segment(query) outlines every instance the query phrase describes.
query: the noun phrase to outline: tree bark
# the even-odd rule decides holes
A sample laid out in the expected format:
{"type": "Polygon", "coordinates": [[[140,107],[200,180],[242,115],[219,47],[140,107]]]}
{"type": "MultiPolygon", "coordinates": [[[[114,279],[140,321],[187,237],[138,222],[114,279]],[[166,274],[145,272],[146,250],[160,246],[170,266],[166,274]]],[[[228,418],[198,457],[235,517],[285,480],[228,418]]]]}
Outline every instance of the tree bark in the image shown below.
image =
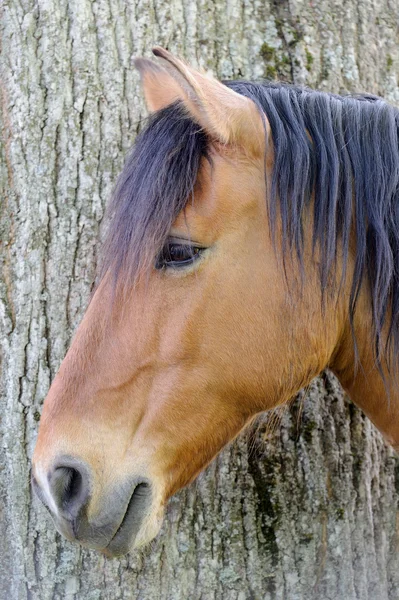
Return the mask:
{"type": "Polygon", "coordinates": [[[398,70],[399,64],[398,3],[394,0],[320,0],[311,3],[300,0],[153,0],[1,0],[1,100],[0,189],[1,266],[0,299],[2,363],[1,367],[0,598],[15,600],[97,599],[246,600],[375,600],[399,600],[398,508],[399,488],[398,461],[367,419],[347,401],[334,377],[327,372],[279,416],[272,412],[250,433],[245,433],[219,456],[198,481],[171,500],[163,530],[151,547],[118,560],[106,558],[60,539],[44,509],[32,499],[29,482],[31,457],[43,400],[85,308],[95,274],[103,210],[145,112],[137,73],[132,68],[132,57],[149,54],[155,42],[185,56],[192,64],[210,68],[219,78],[277,78],[334,92],[367,91],[399,104],[398,70]]]}

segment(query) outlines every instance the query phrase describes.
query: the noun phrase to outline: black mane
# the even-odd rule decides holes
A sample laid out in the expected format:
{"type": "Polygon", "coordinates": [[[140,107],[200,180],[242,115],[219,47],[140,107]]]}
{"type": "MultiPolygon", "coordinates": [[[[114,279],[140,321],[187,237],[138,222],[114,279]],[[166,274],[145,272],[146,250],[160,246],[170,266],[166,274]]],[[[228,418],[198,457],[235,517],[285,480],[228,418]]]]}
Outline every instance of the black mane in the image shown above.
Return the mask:
{"type": "MultiPolygon", "coordinates": [[[[335,268],[338,250],[342,251],[344,269],[348,258],[350,237],[354,227],[356,238],[356,257],[350,302],[350,312],[352,320],[357,298],[364,276],[368,279],[371,295],[377,361],[381,359],[381,331],[387,321],[389,326],[388,343],[398,355],[399,345],[399,110],[374,96],[340,96],[282,84],[237,81],[225,83],[237,92],[252,99],[270,121],[275,155],[269,202],[270,225],[273,232],[277,216],[281,216],[283,235],[283,254],[294,250],[301,261],[303,245],[302,217],[314,191],[314,213],[313,244],[321,253],[320,281],[323,292],[327,287],[335,268]]],[[[129,279],[151,263],[164,244],[172,223],[193,194],[201,160],[207,156],[208,141],[204,132],[187,115],[178,102],[155,114],[144,131],[140,134],[119,178],[111,206],[113,213],[104,259],[104,270],[112,269],[117,279],[122,272],[129,279]]]]}

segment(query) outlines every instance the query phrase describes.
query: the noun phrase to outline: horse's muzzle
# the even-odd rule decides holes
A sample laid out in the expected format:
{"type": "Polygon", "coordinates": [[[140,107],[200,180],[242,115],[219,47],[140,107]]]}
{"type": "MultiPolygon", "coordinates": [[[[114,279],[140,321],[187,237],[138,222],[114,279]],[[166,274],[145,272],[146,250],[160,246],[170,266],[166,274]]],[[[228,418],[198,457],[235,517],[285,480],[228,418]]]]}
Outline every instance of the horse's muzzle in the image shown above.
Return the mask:
{"type": "Polygon", "coordinates": [[[65,456],[57,461],[53,469],[40,481],[32,474],[32,486],[35,493],[49,511],[59,532],[71,541],[77,541],[85,546],[102,551],[109,556],[115,556],[127,553],[133,545],[145,517],[150,510],[152,494],[150,482],[143,478],[127,481],[107,493],[100,503],[101,509],[95,516],[88,518],[88,509],[92,495],[93,483],[89,467],[82,461],[69,456],[65,456]]]}

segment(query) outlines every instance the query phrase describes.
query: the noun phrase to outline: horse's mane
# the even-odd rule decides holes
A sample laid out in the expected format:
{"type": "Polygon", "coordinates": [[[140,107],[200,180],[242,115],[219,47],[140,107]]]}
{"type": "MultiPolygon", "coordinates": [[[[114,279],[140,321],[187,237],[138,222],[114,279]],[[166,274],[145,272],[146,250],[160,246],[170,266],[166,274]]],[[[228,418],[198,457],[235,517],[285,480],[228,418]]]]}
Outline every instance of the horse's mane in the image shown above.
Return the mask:
{"type": "MultiPolygon", "coordinates": [[[[237,92],[252,99],[270,122],[274,147],[274,165],[271,185],[268,191],[270,224],[273,233],[277,218],[281,217],[283,254],[294,251],[301,262],[304,236],[302,221],[304,210],[310,205],[313,189],[313,245],[320,253],[320,283],[324,292],[333,276],[338,254],[345,270],[347,264],[351,234],[356,233],[356,254],[350,301],[350,313],[352,322],[360,287],[367,277],[371,296],[377,361],[382,355],[381,333],[384,325],[388,325],[388,345],[393,347],[396,356],[399,349],[399,110],[375,96],[340,96],[284,84],[236,81],[225,83],[237,92]]],[[[164,244],[173,221],[192,196],[201,161],[207,154],[209,141],[198,125],[194,123],[177,102],[150,117],[147,127],[139,136],[119,178],[111,205],[112,217],[104,254],[103,272],[112,268],[116,281],[121,273],[130,278],[151,262],[164,244]]]]}

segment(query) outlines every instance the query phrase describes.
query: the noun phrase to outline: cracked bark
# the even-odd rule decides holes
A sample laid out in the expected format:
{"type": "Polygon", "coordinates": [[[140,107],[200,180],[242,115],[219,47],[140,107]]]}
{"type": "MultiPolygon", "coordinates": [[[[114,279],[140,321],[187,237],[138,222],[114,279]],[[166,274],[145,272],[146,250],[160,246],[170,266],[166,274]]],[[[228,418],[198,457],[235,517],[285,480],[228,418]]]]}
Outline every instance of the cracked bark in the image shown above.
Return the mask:
{"type": "Polygon", "coordinates": [[[190,62],[212,69],[220,78],[270,76],[335,92],[369,91],[399,105],[398,69],[399,65],[397,5],[389,0],[322,0],[318,2],[238,0],[153,0],[2,0],[1,10],[1,141],[0,145],[1,233],[0,305],[2,361],[1,376],[0,589],[2,598],[51,600],[62,599],[244,599],[285,600],[330,598],[336,600],[399,599],[398,519],[399,475],[396,459],[366,418],[346,400],[330,373],[315,381],[305,399],[300,399],[284,412],[273,433],[265,435],[266,421],[225,450],[198,481],[171,501],[163,531],[149,549],[118,560],[109,560],[64,541],[56,534],[48,516],[30,496],[29,466],[43,399],[84,310],[95,273],[100,226],[107,199],[145,112],[136,72],[130,67],[134,55],[147,55],[155,42],[183,54],[190,62]]]}

